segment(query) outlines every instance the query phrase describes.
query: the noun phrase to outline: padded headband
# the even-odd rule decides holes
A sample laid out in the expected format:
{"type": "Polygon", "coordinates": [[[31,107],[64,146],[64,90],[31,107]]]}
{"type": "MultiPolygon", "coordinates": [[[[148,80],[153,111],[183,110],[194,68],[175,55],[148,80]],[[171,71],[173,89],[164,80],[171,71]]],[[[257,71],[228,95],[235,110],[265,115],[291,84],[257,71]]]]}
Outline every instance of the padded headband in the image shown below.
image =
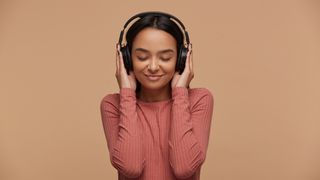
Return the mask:
{"type": "MultiPolygon", "coordinates": [[[[118,41],[120,46],[122,45],[123,35],[125,29],[131,21],[138,17],[143,18],[148,15],[161,16],[165,16],[169,18],[173,18],[175,21],[173,22],[177,21],[181,27],[182,27],[182,31],[185,37],[186,43],[189,44],[189,37],[188,33],[185,29],[185,27],[181,21],[176,17],[170,14],[158,11],[147,11],[149,12],[145,12],[139,13],[133,16],[128,20],[127,21],[124,26],[122,31],[121,32],[119,37],[119,41],[118,41]]],[[[180,30],[181,30],[181,29],[179,26],[180,30]]]]}

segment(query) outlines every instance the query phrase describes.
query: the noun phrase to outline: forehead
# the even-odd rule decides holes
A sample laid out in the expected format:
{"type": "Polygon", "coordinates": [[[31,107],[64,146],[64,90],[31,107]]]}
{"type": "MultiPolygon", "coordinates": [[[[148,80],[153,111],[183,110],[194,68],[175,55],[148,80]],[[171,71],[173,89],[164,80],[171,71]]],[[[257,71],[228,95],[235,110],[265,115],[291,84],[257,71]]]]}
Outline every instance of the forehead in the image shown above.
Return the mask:
{"type": "Polygon", "coordinates": [[[176,51],[176,41],[174,37],[170,34],[165,31],[153,28],[145,28],[138,33],[134,39],[132,44],[133,50],[140,48],[147,50],[147,51],[156,52],[167,49],[171,49],[175,51],[176,51]]]}

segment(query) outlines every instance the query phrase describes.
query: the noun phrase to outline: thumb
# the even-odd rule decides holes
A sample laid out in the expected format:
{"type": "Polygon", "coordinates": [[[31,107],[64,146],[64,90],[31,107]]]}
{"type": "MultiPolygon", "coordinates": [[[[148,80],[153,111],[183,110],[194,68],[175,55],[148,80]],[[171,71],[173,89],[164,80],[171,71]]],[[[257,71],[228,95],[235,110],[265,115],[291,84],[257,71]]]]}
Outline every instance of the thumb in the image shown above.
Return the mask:
{"type": "Polygon", "coordinates": [[[135,76],[133,72],[134,71],[129,71],[129,76],[130,76],[134,77],[135,76]]]}

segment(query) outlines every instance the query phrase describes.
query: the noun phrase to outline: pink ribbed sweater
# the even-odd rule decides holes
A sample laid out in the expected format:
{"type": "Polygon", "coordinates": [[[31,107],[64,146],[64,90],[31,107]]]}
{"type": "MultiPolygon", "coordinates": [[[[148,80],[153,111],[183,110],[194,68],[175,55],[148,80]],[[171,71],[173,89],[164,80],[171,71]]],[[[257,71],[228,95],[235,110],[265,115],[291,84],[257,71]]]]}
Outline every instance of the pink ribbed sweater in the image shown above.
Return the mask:
{"type": "Polygon", "coordinates": [[[103,97],[100,106],[102,121],[109,152],[109,157],[112,165],[118,170],[118,180],[175,180],[179,179],[196,180],[200,180],[200,174],[201,166],[205,161],[209,138],[214,103],[213,96],[209,90],[205,88],[196,88],[174,87],[171,91],[172,98],[171,99],[154,102],[144,102],[137,98],[134,90],[130,88],[121,88],[119,93],[109,94],[103,97]]]}

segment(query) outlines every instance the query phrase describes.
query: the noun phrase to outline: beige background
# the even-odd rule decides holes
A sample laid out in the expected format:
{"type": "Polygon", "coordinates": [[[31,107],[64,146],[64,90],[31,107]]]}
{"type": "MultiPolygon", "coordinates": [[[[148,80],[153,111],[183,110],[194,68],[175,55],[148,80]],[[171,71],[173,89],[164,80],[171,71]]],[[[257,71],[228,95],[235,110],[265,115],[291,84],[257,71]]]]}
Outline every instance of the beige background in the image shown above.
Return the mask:
{"type": "Polygon", "coordinates": [[[195,77],[191,83],[191,87],[206,87],[213,92],[215,99],[214,115],[207,157],[201,172],[201,180],[320,180],[320,117],[319,113],[320,101],[319,69],[320,63],[320,2],[315,0],[268,0],[186,1],[151,1],[45,0],[0,0],[0,118],[0,180],[7,180],[96,180],[117,179],[117,173],[109,161],[107,147],[100,118],[99,103],[103,96],[109,93],[118,92],[118,85],[114,75],[115,71],[115,45],[125,21],[138,12],[150,10],[159,10],[174,14],[185,24],[193,44],[195,77]]]}

